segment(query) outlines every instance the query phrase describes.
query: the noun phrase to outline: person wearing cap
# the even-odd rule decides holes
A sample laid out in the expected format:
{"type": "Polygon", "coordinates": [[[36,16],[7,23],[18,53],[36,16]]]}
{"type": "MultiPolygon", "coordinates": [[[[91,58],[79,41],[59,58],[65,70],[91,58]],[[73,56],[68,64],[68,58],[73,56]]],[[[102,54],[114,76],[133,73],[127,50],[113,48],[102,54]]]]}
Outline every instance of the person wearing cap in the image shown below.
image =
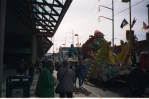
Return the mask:
{"type": "Polygon", "coordinates": [[[39,76],[39,77],[36,88],[35,93],[36,96],[42,98],[46,98],[50,97],[53,98],[54,96],[54,88],[56,80],[54,78],[52,72],[53,74],[53,68],[54,64],[52,60],[46,60],[45,62],[45,66],[42,70],[39,76]]]}

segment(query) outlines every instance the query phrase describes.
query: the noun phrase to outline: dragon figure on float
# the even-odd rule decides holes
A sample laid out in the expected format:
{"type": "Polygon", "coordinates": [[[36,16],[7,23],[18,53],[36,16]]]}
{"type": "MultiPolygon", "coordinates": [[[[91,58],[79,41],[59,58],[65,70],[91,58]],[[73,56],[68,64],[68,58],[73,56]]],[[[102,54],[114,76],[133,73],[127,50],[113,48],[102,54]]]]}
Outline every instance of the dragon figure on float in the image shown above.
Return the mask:
{"type": "Polygon", "coordinates": [[[122,49],[120,53],[116,55],[117,54],[113,53],[111,45],[111,42],[109,42],[106,40],[104,38],[105,35],[101,32],[97,30],[95,30],[94,34],[94,38],[92,42],[87,45],[86,45],[85,49],[87,52],[87,56],[85,60],[84,59],[84,64],[87,66],[88,72],[91,65],[95,65],[94,66],[91,73],[91,77],[95,79],[97,79],[101,81],[106,81],[117,76],[121,74],[123,75],[128,74],[129,69],[128,68],[131,64],[131,59],[129,55],[128,60],[129,61],[125,61],[127,55],[129,51],[130,46],[131,48],[131,44],[128,40],[128,42],[120,41],[121,43],[121,49],[122,49]],[[95,62],[94,63],[94,64],[91,63],[95,62]]]}

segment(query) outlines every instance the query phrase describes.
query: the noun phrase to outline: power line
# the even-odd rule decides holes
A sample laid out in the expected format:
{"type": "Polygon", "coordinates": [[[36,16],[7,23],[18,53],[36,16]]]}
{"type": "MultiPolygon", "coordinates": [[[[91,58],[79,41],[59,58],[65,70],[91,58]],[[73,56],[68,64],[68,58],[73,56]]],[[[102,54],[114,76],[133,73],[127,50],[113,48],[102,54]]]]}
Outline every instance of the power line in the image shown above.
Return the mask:
{"type": "MultiPolygon", "coordinates": [[[[87,15],[88,16],[97,5],[99,3],[97,2],[87,15]]],[[[80,23],[84,23],[82,22],[84,21],[88,18],[86,17],[85,19],[80,22],[80,23]]],[[[77,25],[77,27],[75,29],[79,27],[79,25],[77,25]]]]}
{"type": "MultiPolygon", "coordinates": [[[[119,12],[114,15],[115,16],[129,9],[130,8],[127,8],[119,12]]],[[[144,0],[141,1],[131,6],[131,8],[135,6],[144,1],[144,0]]],[[[106,20],[106,19],[102,20],[99,22],[106,20]]],[[[113,16],[108,17],[111,18],[113,16]]]]}
{"type": "MultiPolygon", "coordinates": [[[[112,5],[112,3],[108,4],[110,5],[106,5],[108,6],[112,5]]],[[[106,8],[103,8],[99,11],[101,11],[106,8]]],[[[113,1],[116,2],[117,2],[117,0],[113,1]]]]}
{"type": "MultiPolygon", "coordinates": [[[[114,15],[115,16],[129,9],[130,8],[127,8],[119,12],[114,15]]],[[[141,1],[131,6],[131,8],[135,6],[144,1],[144,0],[141,1]]],[[[101,22],[105,20],[106,20],[108,19],[104,19],[99,22],[101,22]]],[[[88,33],[93,27],[86,32],[88,33]]],[[[108,17],[111,18],[113,16],[108,17]]],[[[98,24],[96,22],[96,24],[94,26],[98,24]]],[[[84,36],[83,34],[81,37],[84,36]]]]}
{"type": "MultiPolygon", "coordinates": [[[[93,18],[89,21],[88,22],[87,24],[99,13],[97,12],[94,16],[94,17],[91,17],[93,18]]],[[[81,30],[82,31],[84,27],[85,29],[86,25],[85,25],[81,30]]],[[[109,6],[113,3],[111,3],[106,6],[109,6]]],[[[116,2],[118,0],[113,1],[116,2]]],[[[101,9],[102,10],[105,8],[101,9]]],[[[81,35],[81,37],[82,37],[82,36],[81,35]]]]}

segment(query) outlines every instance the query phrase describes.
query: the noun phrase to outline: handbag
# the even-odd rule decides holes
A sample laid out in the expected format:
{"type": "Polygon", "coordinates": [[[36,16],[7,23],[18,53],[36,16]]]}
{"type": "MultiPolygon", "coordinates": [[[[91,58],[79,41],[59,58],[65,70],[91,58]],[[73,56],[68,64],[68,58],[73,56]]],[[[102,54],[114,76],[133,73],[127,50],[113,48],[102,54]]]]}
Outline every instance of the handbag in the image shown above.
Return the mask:
{"type": "Polygon", "coordinates": [[[63,75],[60,81],[59,82],[59,83],[56,88],[55,91],[55,93],[59,94],[60,93],[59,88],[59,86],[62,80],[68,69],[67,69],[63,75]]]}

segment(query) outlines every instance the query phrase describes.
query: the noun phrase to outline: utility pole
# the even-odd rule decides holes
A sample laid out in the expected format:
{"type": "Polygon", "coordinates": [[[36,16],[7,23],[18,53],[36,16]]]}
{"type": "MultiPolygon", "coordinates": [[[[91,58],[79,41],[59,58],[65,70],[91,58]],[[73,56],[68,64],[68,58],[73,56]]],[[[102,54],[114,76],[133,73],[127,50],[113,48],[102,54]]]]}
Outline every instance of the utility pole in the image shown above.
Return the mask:
{"type": "Polygon", "coordinates": [[[113,51],[114,53],[114,1],[112,0],[112,8],[107,7],[102,5],[99,5],[99,12],[100,10],[100,6],[108,9],[112,10],[112,19],[102,16],[98,16],[101,17],[105,18],[111,20],[112,20],[112,41],[113,51]]]}
{"type": "Polygon", "coordinates": [[[71,33],[72,35],[72,37],[69,37],[72,39],[72,43],[74,46],[74,30],[71,31],[73,32],[68,32],[66,33],[71,33]]]}
{"type": "Polygon", "coordinates": [[[74,30],[72,30],[72,43],[74,46],[74,30]]]}
{"type": "Polygon", "coordinates": [[[112,1],[112,41],[113,51],[114,53],[114,4],[113,0],[112,1]]]}
{"type": "Polygon", "coordinates": [[[130,21],[130,35],[129,33],[130,37],[129,36],[130,40],[131,42],[131,0],[129,0],[129,9],[130,21]]]}
{"type": "Polygon", "coordinates": [[[66,36],[65,38],[65,48],[66,46],[66,36]]]}

